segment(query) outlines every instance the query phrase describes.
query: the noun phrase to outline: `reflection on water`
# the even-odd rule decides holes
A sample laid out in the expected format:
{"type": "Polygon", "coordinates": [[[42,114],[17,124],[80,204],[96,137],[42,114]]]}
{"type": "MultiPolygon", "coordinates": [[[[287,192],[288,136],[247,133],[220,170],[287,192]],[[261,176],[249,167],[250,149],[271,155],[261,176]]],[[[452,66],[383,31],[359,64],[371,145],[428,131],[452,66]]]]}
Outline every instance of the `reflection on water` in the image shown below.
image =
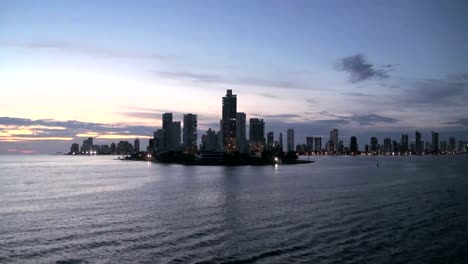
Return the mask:
{"type": "Polygon", "coordinates": [[[31,156],[0,156],[0,263],[114,263],[131,262],[146,263],[191,262],[283,263],[468,263],[468,164],[467,156],[435,157],[315,157],[316,163],[292,166],[196,167],[113,160],[109,157],[31,156]]]}

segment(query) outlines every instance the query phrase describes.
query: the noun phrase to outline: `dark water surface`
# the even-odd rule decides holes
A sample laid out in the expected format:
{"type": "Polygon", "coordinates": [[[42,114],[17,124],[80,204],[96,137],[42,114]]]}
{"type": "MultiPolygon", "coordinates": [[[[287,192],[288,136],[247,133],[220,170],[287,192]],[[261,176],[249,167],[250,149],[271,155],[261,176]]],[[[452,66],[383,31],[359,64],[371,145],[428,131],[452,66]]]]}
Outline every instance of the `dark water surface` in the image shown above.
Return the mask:
{"type": "Polygon", "coordinates": [[[451,263],[468,263],[468,156],[419,157],[315,157],[316,163],[291,166],[227,167],[191,167],[111,160],[115,157],[15,156],[0,156],[0,263],[451,263]]]}

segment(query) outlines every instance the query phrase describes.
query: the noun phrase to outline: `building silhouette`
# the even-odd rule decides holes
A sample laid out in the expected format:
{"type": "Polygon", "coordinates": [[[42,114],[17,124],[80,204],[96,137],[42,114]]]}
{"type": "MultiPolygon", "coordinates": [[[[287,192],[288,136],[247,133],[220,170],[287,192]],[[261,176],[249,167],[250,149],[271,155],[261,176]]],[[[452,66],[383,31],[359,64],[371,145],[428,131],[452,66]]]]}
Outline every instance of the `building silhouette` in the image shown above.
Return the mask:
{"type": "Polygon", "coordinates": [[[164,152],[168,150],[167,148],[166,135],[166,130],[164,129],[157,129],[154,133],[154,138],[153,136],[154,142],[154,151],[157,152],[164,152]]]}
{"type": "Polygon", "coordinates": [[[397,141],[396,140],[392,140],[392,152],[394,153],[398,153],[400,148],[400,147],[397,141]]]}
{"type": "Polygon", "coordinates": [[[265,147],[265,124],[263,120],[264,119],[254,118],[250,118],[249,127],[249,139],[250,151],[255,153],[258,155],[262,153],[265,147]]]}
{"type": "Polygon", "coordinates": [[[385,153],[389,153],[392,152],[392,140],[389,138],[384,138],[383,145],[383,150],[385,153]]]}
{"type": "Polygon", "coordinates": [[[181,121],[173,122],[173,113],[163,113],[162,116],[162,129],[157,129],[154,133],[152,145],[153,145],[150,149],[157,152],[176,151],[180,150],[181,140],[181,121]]]}
{"type": "Polygon", "coordinates": [[[75,154],[79,153],[79,144],[77,143],[73,143],[70,149],[70,153],[75,154]]]}
{"type": "Polygon", "coordinates": [[[206,133],[207,134],[202,135],[202,150],[207,151],[216,151],[217,149],[217,142],[218,144],[217,133],[214,131],[210,127],[206,133]]]}
{"type": "Polygon", "coordinates": [[[334,128],[330,133],[330,144],[329,146],[330,152],[337,152],[339,151],[339,147],[338,142],[339,144],[338,135],[338,129],[334,128]]]}
{"type": "Polygon", "coordinates": [[[228,89],[226,95],[222,99],[222,112],[221,129],[223,136],[223,148],[225,152],[231,153],[236,151],[236,125],[237,103],[237,96],[232,94],[232,90],[228,89]]]}
{"type": "Polygon", "coordinates": [[[314,150],[313,146],[314,142],[314,138],[312,137],[306,137],[306,151],[309,152],[313,152],[314,150]]]}
{"type": "Polygon", "coordinates": [[[111,154],[116,154],[116,145],[113,141],[110,146],[110,150],[111,154]]]}
{"type": "Polygon", "coordinates": [[[435,154],[439,153],[439,133],[437,132],[432,131],[431,134],[431,151],[434,155],[435,154]]]}
{"type": "Polygon", "coordinates": [[[449,138],[448,149],[450,152],[454,152],[456,149],[456,139],[452,136],[449,138]]]}
{"type": "Polygon", "coordinates": [[[140,152],[140,141],[138,138],[134,140],[134,152],[136,153],[140,152]]]}
{"type": "Polygon", "coordinates": [[[153,153],[154,149],[154,138],[148,140],[147,152],[149,153],[153,153]]]}
{"type": "Polygon", "coordinates": [[[351,154],[354,154],[358,153],[358,147],[357,138],[354,136],[353,135],[350,139],[350,143],[349,150],[351,154]]]}
{"type": "Polygon", "coordinates": [[[441,141],[440,144],[440,151],[444,153],[448,151],[447,150],[448,144],[447,146],[447,141],[441,141]]]}
{"type": "Polygon", "coordinates": [[[279,148],[280,152],[284,151],[283,146],[283,134],[281,133],[279,133],[279,148]]]}
{"type": "Polygon", "coordinates": [[[378,152],[378,139],[375,137],[371,137],[370,142],[370,152],[374,153],[378,152]]]}
{"type": "Polygon", "coordinates": [[[197,150],[197,116],[198,115],[189,113],[183,115],[183,123],[184,121],[183,130],[183,135],[184,151],[190,153],[195,153],[197,150]]]}
{"type": "Polygon", "coordinates": [[[401,152],[403,153],[407,153],[409,150],[409,145],[408,134],[402,134],[400,140],[401,148],[401,152]]]}
{"type": "Polygon", "coordinates": [[[236,112],[236,150],[240,152],[241,153],[247,153],[248,151],[248,145],[246,135],[246,114],[242,112],[238,112],[237,114],[236,112]]]}
{"type": "Polygon", "coordinates": [[[291,128],[287,130],[287,151],[290,152],[295,150],[294,147],[295,147],[294,142],[294,129],[291,128]]]}
{"type": "Polygon", "coordinates": [[[274,133],[275,132],[271,131],[267,133],[267,142],[266,147],[267,145],[266,149],[270,151],[273,150],[274,142],[274,133]]]}
{"type": "Polygon", "coordinates": [[[421,137],[421,133],[418,131],[416,131],[415,134],[415,153],[417,154],[421,154],[423,149],[423,145],[421,137]]]}
{"type": "Polygon", "coordinates": [[[181,141],[181,124],[180,120],[175,122],[171,122],[167,130],[166,131],[167,149],[170,151],[177,151],[180,149],[181,141]]]}
{"type": "Polygon", "coordinates": [[[465,145],[463,141],[461,140],[458,141],[458,145],[457,149],[459,152],[463,152],[465,147],[465,145]]]}
{"type": "Polygon", "coordinates": [[[81,152],[84,153],[89,153],[93,151],[92,147],[93,145],[93,138],[89,137],[88,139],[84,140],[81,148],[81,152]]]}
{"type": "Polygon", "coordinates": [[[314,148],[316,153],[320,153],[322,150],[322,142],[321,137],[315,137],[314,140],[314,148]]]}

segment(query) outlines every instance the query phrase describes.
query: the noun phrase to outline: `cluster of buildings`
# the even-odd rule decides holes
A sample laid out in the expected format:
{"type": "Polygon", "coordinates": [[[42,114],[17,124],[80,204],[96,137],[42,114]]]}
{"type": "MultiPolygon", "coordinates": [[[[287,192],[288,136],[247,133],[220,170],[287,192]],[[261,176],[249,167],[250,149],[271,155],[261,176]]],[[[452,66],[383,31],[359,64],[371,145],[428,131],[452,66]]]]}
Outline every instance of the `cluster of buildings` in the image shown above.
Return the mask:
{"type": "MultiPolygon", "coordinates": [[[[201,144],[197,146],[197,115],[189,113],[183,115],[183,129],[181,130],[181,122],[174,122],[172,113],[164,113],[162,116],[162,128],[155,131],[153,139],[150,139],[147,151],[150,152],[160,153],[170,151],[180,151],[193,154],[199,151],[206,152],[217,152],[232,153],[251,154],[259,157],[264,150],[273,151],[283,151],[283,137],[281,133],[279,135],[279,141],[274,141],[274,136],[273,132],[269,132],[265,138],[265,123],[263,119],[255,118],[249,118],[249,132],[247,137],[246,124],[247,120],[245,112],[237,112],[237,96],[228,89],[226,94],[222,99],[222,116],[218,132],[210,128],[201,136],[201,144]],[[181,140],[181,133],[182,131],[182,143],[181,140]]],[[[288,150],[294,151],[294,129],[288,129],[288,150]]]]}
{"type": "MultiPolygon", "coordinates": [[[[183,121],[173,121],[173,113],[163,113],[162,118],[162,127],[154,132],[146,150],[148,154],[157,154],[172,152],[182,152],[188,154],[214,152],[232,154],[237,153],[260,157],[266,151],[277,153],[283,151],[309,155],[392,155],[453,154],[467,152],[468,145],[466,141],[459,140],[458,145],[454,137],[450,137],[448,141],[439,141],[439,133],[431,132],[431,141],[425,141],[422,137],[420,132],[416,131],[413,139],[409,140],[408,134],[402,134],[399,140],[386,138],[380,144],[377,137],[371,137],[369,143],[360,149],[356,136],[351,136],[347,146],[339,139],[338,128],[332,129],[328,138],[310,136],[305,138],[305,144],[295,144],[295,133],[293,128],[288,129],[286,135],[286,146],[283,148],[283,135],[281,132],[275,141],[274,132],[270,131],[265,136],[265,122],[261,118],[249,118],[249,130],[247,135],[247,118],[245,112],[237,112],[237,96],[228,89],[226,95],[222,99],[222,116],[218,132],[210,127],[201,137],[201,144],[197,145],[197,115],[191,113],[183,114],[183,121]]],[[[75,142],[71,147],[70,154],[92,155],[97,154],[118,154],[123,155],[140,153],[140,141],[136,138],[133,145],[127,141],[120,141],[117,145],[113,143],[109,145],[93,145],[93,138],[85,139],[81,147],[75,142]]]]}
{"type": "Polygon", "coordinates": [[[93,144],[94,138],[90,137],[84,140],[81,146],[77,143],[73,143],[70,148],[70,152],[66,154],[73,155],[129,155],[133,153],[137,153],[140,152],[140,140],[135,138],[133,146],[129,141],[121,141],[116,144],[113,142],[109,145],[105,144],[101,145],[93,144]]]}
{"type": "Polygon", "coordinates": [[[420,132],[415,131],[415,138],[410,141],[407,134],[402,134],[399,141],[389,138],[385,138],[381,145],[376,137],[371,138],[369,144],[365,145],[363,150],[359,148],[358,141],[355,136],[350,137],[349,145],[345,146],[339,135],[337,127],[331,130],[329,138],[315,137],[306,137],[306,144],[295,144],[295,133],[293,128],[288,129],[286,135],[286,146],[283,148],[283,134],[280,132],[276,141],[273,130],[265,134],[265,120],[258,118],[249,118],[249,130],[247,135],[247,118],[245,112],[237,112],[237,96],[228,89],[226,94],[222,99],[222,117],[218,131],[210,128],[201,136],[201,144],[197,146],[197,115],[189,113],[183,116],[182,144],[181,140],[181,122],[173,122],[172,113],[163,114],[162,128],[154,132],[154,138],[150,140],[148,152],[182,151],[186,153],[205,152],[216,152],[249,154],[260,157],[264,151],[279,152],[287,151],[302,154],[327,155],[356,155],[361,154],[372,155],[447,154],[467,152],[467,142],[459,140],[457,145],[454,137],[450,137],[449,142],[443,141],[439,142],[439,133],[432,132],[431,141],[423,141],[420,132]]]}
{"type": "Polygon", "coordinates": [[[306,144],[300,144],[296,145],[296,151],[300,154],[331,155],[416,155],[439,154],[458,154],[468,152],[468,142],[461,140],[457,141],[453,136],[449,138],[449,141],[439,141],[439,132],[431,132],[431,141],[425,141],[422,137],[420,132],[416,130],[414,139],[409,140],[408,134],[402,134],[399,140],[388,138],[384,138],[381,145],[377,137],[371,137],[369,143],[364,146],[364,150],[359,148],[357,137],[351,136],[349,141],[349,145],[345,146],[342,140],[338,140],[338,129],[334,129],[330,132],[330,136],[323,149],[321,143],[322,137],[306,137],[306,144]]]}

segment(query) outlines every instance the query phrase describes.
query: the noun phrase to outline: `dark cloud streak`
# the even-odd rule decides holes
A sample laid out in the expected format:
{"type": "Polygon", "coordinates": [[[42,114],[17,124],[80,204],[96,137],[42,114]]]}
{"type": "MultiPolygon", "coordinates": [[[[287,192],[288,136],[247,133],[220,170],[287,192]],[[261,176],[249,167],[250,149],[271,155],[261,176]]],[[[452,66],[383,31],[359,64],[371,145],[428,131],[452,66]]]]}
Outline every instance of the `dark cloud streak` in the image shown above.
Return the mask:
{"type": "Polygon", "coordinates": [[[343,71],[349,74],[349,79],[351,83],[357,83],[373,79],[385,79],[389,77],[388,73],[393,69],[393,66],[389,64],[382,67],[378,69],[371,63],[367,62],[363,54],[357,54],[341,59],[334,67],[339,71],[343,71]]]}

